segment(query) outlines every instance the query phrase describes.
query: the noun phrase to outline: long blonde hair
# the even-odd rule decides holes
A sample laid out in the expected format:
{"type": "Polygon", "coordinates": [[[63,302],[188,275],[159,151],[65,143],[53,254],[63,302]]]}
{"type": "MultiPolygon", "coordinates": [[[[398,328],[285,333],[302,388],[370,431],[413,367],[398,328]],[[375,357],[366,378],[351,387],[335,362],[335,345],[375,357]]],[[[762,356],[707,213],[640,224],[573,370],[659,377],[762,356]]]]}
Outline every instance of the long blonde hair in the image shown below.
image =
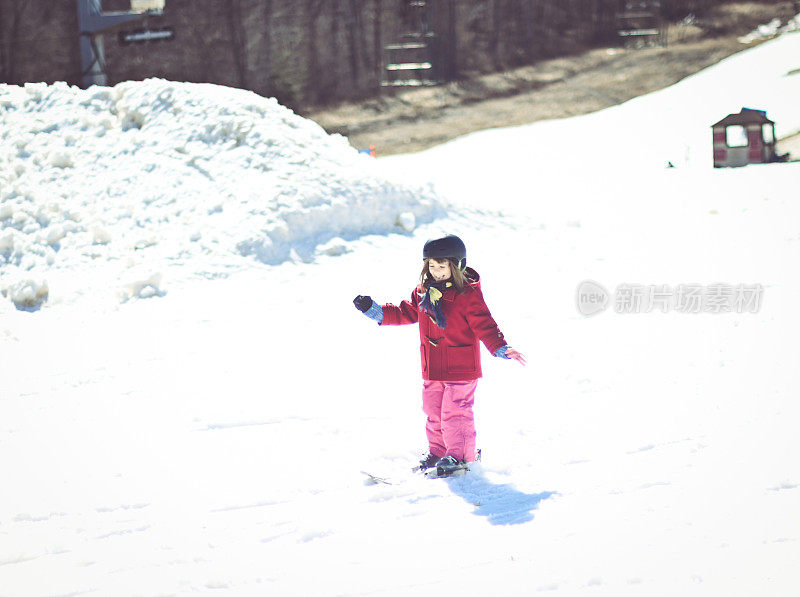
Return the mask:
{"type": "MultiPolygon", "coordinates": [[[[435,259],[440,262],[445,260],[449,263],[451,274],[451,278],[447,281],[452,282],[458,294],[462,294],[467,283],[466,273],[459,268],[457,262],[449,257],[445,259],[435,259]]],[[[424,265],[420,275],[420,281],[423,286],[427,288],[434,281],[433,277],[430,273],[429,266],[430,258],[424,260],[424,265]]]]}

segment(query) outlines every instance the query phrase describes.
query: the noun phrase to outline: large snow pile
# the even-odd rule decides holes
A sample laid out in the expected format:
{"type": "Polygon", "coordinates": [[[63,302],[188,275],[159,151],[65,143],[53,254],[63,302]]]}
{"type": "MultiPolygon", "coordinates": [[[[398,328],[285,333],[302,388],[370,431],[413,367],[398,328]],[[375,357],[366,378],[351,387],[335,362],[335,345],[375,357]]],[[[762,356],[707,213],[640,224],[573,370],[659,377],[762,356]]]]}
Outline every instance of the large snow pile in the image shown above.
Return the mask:
{"type": "MultiPolygon", "coordinates": [[[[277,103],[249,92],[211,85],[150,80],[82,90],[62,84],[0,85],[0,289],[10,296],[13,289],[67,264],[71,270],[91,268],[95,282],[112,278],[128,287],[158,292],[149,282],[169,265],[188,265],[190,273],[211,275],[249,256],[269,265],[293,259],[311,260],[317,251],[343,251],[339,238],[407,230],[436,216],[438,203],[432,191],[390,183],[375,173],[374,160],[353,150],[342,136],[328,136],[320,127],[277,103]],[[141,273],[125,273],[133,267],[143,268],[141,273]],[[98,268],[110,276],[98,276],[98,268]]],[[[26,291],[24,297],[47,295],[26,291]]]]}

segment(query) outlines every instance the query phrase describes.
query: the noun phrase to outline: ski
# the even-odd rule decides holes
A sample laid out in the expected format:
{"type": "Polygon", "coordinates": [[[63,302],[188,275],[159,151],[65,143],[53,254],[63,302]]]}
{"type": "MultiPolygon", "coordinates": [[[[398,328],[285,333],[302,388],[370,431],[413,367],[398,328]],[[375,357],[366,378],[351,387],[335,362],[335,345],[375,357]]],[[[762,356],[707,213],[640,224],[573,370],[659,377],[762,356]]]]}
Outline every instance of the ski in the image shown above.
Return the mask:
{"type": "Polygon", "coordinates": [[[375,485],[379,484],[392,485],[392,482],[388,479],[384,477],[380,477],[372,474],[365,471],[360,471],[368,478],[364,481],[368,485],[375,485]]]}
{"type": "MultiPolygon", "coordinates": [[[[428,479],[445,478],[464,475],[470,470],[468,462],[462,462],[456,466],[448,466],[446,470],[441,467],[425,467],[418,465],[411,468],[412,473],[421,475],[428,479]]],[[[399,481],[397,480],[392,481],[390,478],[373,474],[362,470],[361,473],[366,476],[365,485],[393,485],[399,481]]],[[[475,461],[478,462],[481,460],[481,450],[477,449],[475,461]]],[[[399,482],[404,482],[401,478],[399,482]]]]}

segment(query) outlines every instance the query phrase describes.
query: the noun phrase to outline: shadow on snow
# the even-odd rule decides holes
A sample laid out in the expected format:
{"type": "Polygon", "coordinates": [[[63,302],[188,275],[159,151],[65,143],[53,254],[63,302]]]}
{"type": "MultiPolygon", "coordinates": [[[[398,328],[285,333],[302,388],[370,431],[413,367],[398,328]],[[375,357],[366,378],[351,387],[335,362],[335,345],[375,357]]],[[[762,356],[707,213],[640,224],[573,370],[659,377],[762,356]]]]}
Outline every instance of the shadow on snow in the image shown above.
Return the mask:
{"type": "Polygon", "coordinates": [[[534,519],[534,512],[542,501],[558,493],[548,491],[536,494],[528,494],[521,491],[508,484],[495,484],[489,481],[482,471],[473,470],[465,476],[445,479],[452,492],[476,507],[473,514],[486,517],[489,523],[496,525],[509,525],[526,523],[534,519]]]}

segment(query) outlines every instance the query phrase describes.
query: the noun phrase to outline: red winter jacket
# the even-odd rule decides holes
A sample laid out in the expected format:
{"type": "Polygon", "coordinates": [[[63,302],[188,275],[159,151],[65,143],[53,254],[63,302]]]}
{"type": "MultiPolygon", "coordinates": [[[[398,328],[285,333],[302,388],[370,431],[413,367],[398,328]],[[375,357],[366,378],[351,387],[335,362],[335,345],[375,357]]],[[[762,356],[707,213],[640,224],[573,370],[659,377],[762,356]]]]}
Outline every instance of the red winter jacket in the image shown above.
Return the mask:
{"type": "Polygon", "coordinates": [[[440,328],[429,315],[420,309],[419,304],[425,294],[425,289],[420,285],[413,292],[410,301],[404,300],[397,306],[390,304],[383,305],[383,325],[399,325],[419,323],[422,376],[424,380],[447,381],[463,381],[476,379],[482,376],[479,345],[479,339],[493,355],[499,347],[506,345],[504,338],[486,305],[480,287],[479,275],[469,267],[466,271],[468,283],[460,295],[452,287],[445,290],[439,302],[448,324],[445,329],[440,328]]]}

